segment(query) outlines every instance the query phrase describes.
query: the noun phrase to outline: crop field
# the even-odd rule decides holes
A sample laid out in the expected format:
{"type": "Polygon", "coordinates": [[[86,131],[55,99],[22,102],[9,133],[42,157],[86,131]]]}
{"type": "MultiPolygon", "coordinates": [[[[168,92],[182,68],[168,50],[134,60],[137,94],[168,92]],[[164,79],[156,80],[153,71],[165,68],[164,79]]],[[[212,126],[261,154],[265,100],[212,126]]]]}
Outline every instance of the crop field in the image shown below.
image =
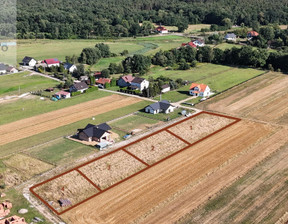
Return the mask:
{"type": "Polygon", "coordinates": [[[271,142],[271,136],[277,136],[274,128],[264,124],[246,121],[241,121],[224,129],[196,144],[186,147],[186,149],[161,162],[154,165],[129,179],[70,210],[60,215],[67,223],[88,223],[92,222],[101,223],[122,223],[172,223],[208,199],[211,191],[211,197],[216,185],[218,190],[225,186],[229,181],[237,179],[239,174],[246,168],[245,164],[249,161],[253,160],[253,165],[255,165],[256,158],[255,153],[266,154],[271,152],[271,148],[275,147],[275,140],[271,142]],[[222,171],[232,167],[235,169],[232,176],[230,171],[229,174],[230,179],[225,177],[220,176],[225,174],[222,171]],[[213,178],[213,182],[208,185],[201,184],[213,178]],[[234,163],[238,165],[234,168],[234,163]],[[239,167],[239,163],[244,165],[239,167]],[[214,189],[210,191],[206,188],[214,189]],[[97,210],[98,212],[91,212],[97,210]]]}
{"type": "Polygon", "coordinates": [[[29,72],[24,72],[20,73],[0,76],[0,96],[7,95],[11,95],[27,93],[28,92],[42,90],[48,88],[54,87],[60,83],[57,81],[43,77],[35,75],[31,76],[29,72]]]}
{"type": "Polygon", "coordinates": [[[270,72],[253,80],[251,80],[244,84],[236,87],[206,102],[199,104],[199,108],[204,108],[210,110],[219,111],[239,116],[282,124],[288,124],[288,91],[287,87],[288,83],[288,76],[283,74],[270,72]]]}
{"type": "Polygon", "coordinates": [[[78,121],[119,108],[136,103],[142,101],[135,98],[129,98],[118,95],[110,96],[69,107],[63,109],[32,117],[17,121],[7,124],[0,126],[0,133],[2,137],[0,141],[0,145],[4,145],[11,142],[22,139],[41,133],[78,121]]]}
{"type": "Polygon", "coordinates": [[[118,186],[136,176],[140,175],[147,170],[155,167],[170,158],[180,154],[194,145],[202,141],[200,140],[190,143],[188,143],[179,136],[169,130],[174,126],[183,124],[200,116],[202,117],[195,122],[200,122],[211,117],[224,117],[235,122],[229,123],[225,126],[218,126],[218,129],[211,129],[209,135],[205,136],[202,140],[217,134],[222,131],[239,122],[239,119],[205,112],[192,116],[142,138],[123,147],[115,150],[105,155],[88,162],[73,169],[36,185],[31,188],[31,191],[45,204],[57,214],[62,214],[84,203],[95,196],[99,197],[107,191],[118,186]],[[65,176],[73,171],[77,171],[79,173],[98,190],[101,191],[92,196],[88,196],[76,202],[73,198],[77,195],[69,195],[73,201],[72,206],[64,210],[58,210],[49,203],[50,199],[48,199],[47,194],[51,195],[51,191],[50,193],[43,190],[43,186],[50,186],[49,183],[61,178],[65,178],[65,176]],[[208,116],[202,118],[203,114],[208,116]],[[38,189],[42,189],[41,193],[38,189]]]}

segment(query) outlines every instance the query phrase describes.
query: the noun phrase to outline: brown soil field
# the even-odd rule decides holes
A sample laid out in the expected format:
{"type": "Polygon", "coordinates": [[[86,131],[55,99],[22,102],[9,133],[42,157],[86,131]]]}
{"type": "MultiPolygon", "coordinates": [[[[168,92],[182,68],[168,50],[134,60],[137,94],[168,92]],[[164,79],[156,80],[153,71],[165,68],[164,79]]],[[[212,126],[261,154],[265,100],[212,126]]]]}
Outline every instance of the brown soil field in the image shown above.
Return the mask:
{"type": "Polygon", "coordinates": [[[105,189],[110,186],[122,180],[147,167],[147,166],[125,152],[120,150],[93,162],[83,167],[79,168],[80,171],[102,189],[105,189]]]}
{"type": "Polygon", "coordinates": [[[258,77],[217,96],[198,105],[199,108],[209,110],[222,112],[228,114],[260,120],[274,123],[287,125],[288,123],[288,84],[288,76],[283,74],[271,72],[262,76],[258,77]]]}
{"type": "Polygon", "coordinates": [[[16,170],[23,176],[26,178],[30,178],[35,175],[46,171],[53,168],[54,166],[50,164],[46,163],[34,158],[20,154],[17,154],[7,159],[3,160],[3,163],[7,166],[12,168],[16,170]]]}
{"type": "Polygon", "coordinates": [[[49,204],[57,211],[60,212],[64,209],[70,208],[66,207],[61,208],[57,200],[64,199],[69,199],[73,205],[78,203],[99,192],[96,188],[83,177],[78,171],[75,170],[68,173],[46,183],[40,186],[35,188],[34,191],[36,193],[49,204]]]}
{"type": "Polygon", "coordinates": [[[222,128],[235,121],[235,120],[213,115],[207,114],[201,114],[191,119],[190,119],[177,125],[170,128],[169,130],[182,138],[187,141],[191,143],[195,142],[200,139],[201,139],[210,134],[222,128]]]}
{"type": "MultiPolygon", "coordinates": [[[[200,203],[199,196],[203,200],[209,196],[209,191],[198,186],[201,184],[201,180],[210,175],[213,178],[215,172],[222,174],[222,171],[218,171],[229,164],[229,161],[239,161],[238,156],[243,164],[244,163],[244,167],[238,166],[236,170],[242,171],[245,166],[246,162],[242,155],[246,154],[247,159],[256,159],[254,154],[250,156],[249,151],[258,146],[275,131],[271,126],[258,123],[241,121],[216,134],[162,162],[105,192],[68,211],[60,216],[68,223],[129,223],[142,221],[144,223],[171,223],[177,220],[185,214],[191,211],[189,205],[188,210],[177,209],[171,210],[165,208],[175,202],[183,203],[179,199],[183,193],[189,193],[183,202],[200,203]],[[197,199],[189,196],[198,189],[197,199]],[[167,212],[163,216],[158,212],[167,212]],[[156,217],[155,221],[152,217],[156,217]]],[[[224,179],[214,179],[210,187],[217,185],[224,187],[226,183],[226,178],[224,179]]],[[[259,153],[266,151],[269,147],[263,148],[259,153]]],[[[229,173],[229,177],[237,178],[237,173],[235,177],[229,173]]]]}
{"type": "Polygon", "coordinates": [[[0,142],[0,146],[17,140],[25,138],[44,132],[81,120],[116,109],[141,101],[140,99],[129,97],[125,97],[118,95],[113,95],[91,101],[83,103],[73,106],[51,112],[25,119],[14,122],[0,126],[0,133],[1,137],[0,142]]]}
{"type": "MultiPolygon", "coordinates": [[[[140,141],[127,147],[125,147],[125,149],[139,158],[150,165],[168,156],[177,151],[182,149],[187,146],[187,144],[171,134],[165,131],[160,132],[140,141]]],[[[197,118],[194,118],[190,120],[193,120],[197,118]]]]}

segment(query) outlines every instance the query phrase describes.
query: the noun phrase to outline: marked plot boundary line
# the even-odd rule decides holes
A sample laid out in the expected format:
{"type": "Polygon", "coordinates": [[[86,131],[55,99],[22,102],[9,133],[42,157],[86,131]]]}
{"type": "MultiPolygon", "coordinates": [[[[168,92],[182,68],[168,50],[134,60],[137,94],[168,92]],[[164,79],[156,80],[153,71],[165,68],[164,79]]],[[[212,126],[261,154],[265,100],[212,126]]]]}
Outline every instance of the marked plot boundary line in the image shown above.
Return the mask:
{"type": "Polygon", "coordinates": [[[99,187],[90,179],[81,171],[78,169],[74,169],[81,175],[91,184],[100,192],[103,191],[99,188],[101,187],[99,187]]]}
{"type": "MultiPolygon", "coordinates": [[[[67,171],[37,184],[31,187],[29,190],[43,203],[55,213],[58,215],[61,215],[74,208],[97,196],[114,187],[128,180],[154,166],[166,160],[187,149],[224,130],[225,129],[241,121],[241,119],[235,117],[209,112],[203,111],[199,113],[194,115],[193,115],[157,131],[152,133],[137,140],[117,149],[99,157],[85,163],[67,171]],[[79,169],[102,158],[110,155],[121,150],[125,152],[147,166],[147,167],[110,186],[108,188],[101,190],[97,193],[70,207],[66,209],[61,212],[59,212],[51,206],[42,198],[33,190],[42,185],[62,176],[66,174],[74,171],[78,172],[87,180],[84,176],[86,175],[82,173],[79,169]],[[163,132],[165,131],[171,134],[187,144],[187,146],[181,149],[150,165],[146,163],[125,149],[127,147],[137,143],[159,133],[163,132]],[[168,130],[168,129],[200,115],[205,114],[227,118],[235,121],[212,133],[192,143],[190,143],[180,137],[174,133],[168,130]]],[[[91,181],[93,185],[95,188],[95,184],[91,181]]]]}

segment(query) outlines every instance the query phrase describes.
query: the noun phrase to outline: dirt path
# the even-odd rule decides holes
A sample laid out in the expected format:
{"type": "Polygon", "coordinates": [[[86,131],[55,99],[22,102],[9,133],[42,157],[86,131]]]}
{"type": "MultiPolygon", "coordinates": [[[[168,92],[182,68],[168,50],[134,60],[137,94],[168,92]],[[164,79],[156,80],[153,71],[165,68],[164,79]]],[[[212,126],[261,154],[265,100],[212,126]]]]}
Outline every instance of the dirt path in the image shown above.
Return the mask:
{"type": "Polygon", "coordinates": [[[113,95],[80,104],[55,111],[39,115],[7,124],[0,126],[0,133],[1,137],[0,141],[0,145],[2,145],[21,139],[28,137],[72,123],[100,114],[126,106],[135,103],[140,102],[140,99],[133,98],[129,98],[118,95],[113,95]]]}

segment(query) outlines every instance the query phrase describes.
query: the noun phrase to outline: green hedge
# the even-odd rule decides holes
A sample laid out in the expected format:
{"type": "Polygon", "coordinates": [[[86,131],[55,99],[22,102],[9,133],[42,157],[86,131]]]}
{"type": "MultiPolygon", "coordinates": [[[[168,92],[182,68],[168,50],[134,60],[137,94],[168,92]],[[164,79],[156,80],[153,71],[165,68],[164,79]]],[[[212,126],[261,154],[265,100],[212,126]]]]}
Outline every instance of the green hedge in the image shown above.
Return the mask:
{"type": "Polygon", "coordinates": [[[73,92],[72,91],[71,96],[76,96],[81,94],[81,92],[79,91],[75,92],[73,92]]]}
{"type": "Polygon", "coordinates": [[[97,91],[98,89],[98,87],[96,86],[91,86],[89,89],[85,90],[85,93],[94,92],[92,91],[97,91]]]}

